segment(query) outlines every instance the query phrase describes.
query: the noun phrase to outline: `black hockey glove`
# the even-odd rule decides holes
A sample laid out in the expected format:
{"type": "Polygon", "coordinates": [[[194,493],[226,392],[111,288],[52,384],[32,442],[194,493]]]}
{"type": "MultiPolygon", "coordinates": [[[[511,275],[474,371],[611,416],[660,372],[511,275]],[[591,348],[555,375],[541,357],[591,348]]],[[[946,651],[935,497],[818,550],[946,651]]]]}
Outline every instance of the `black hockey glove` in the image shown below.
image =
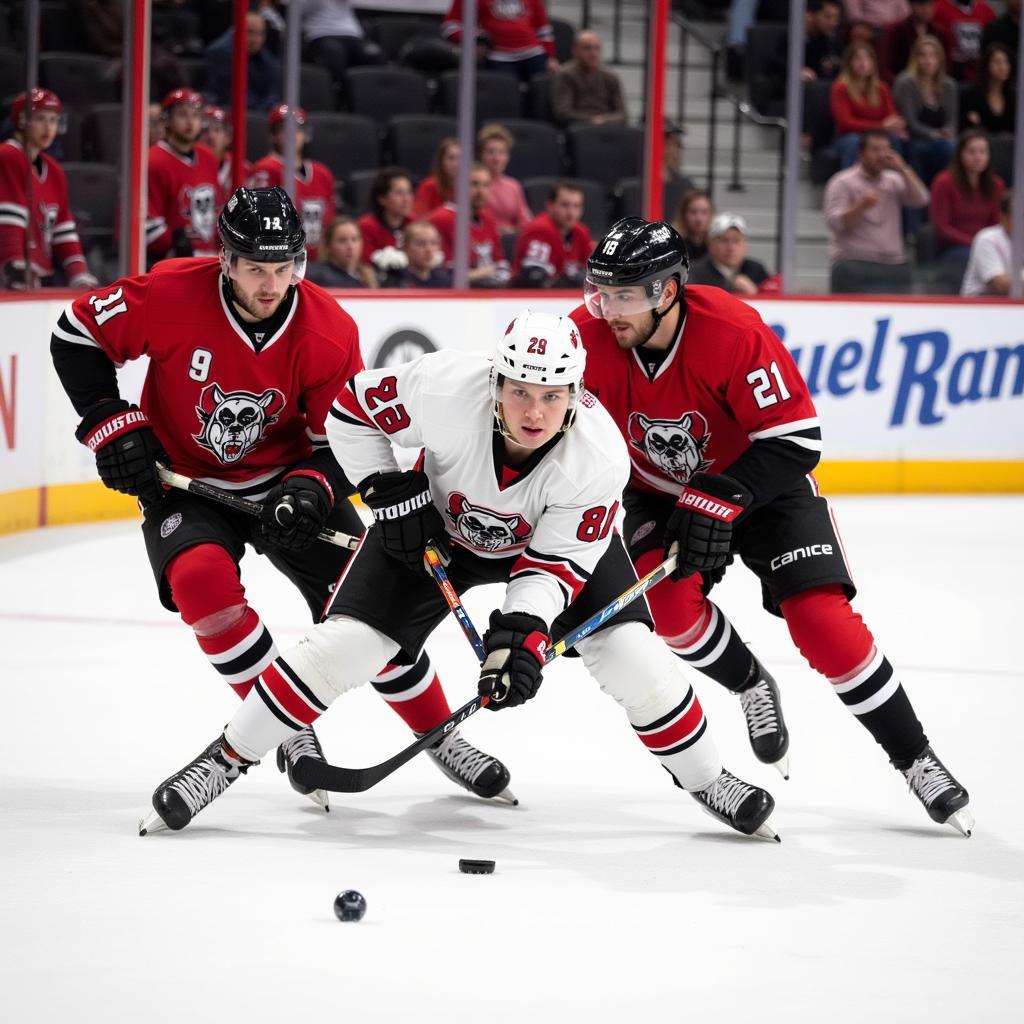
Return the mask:
{"type": "Polygon", "coordinates": [[[433,540],[446,564],[450,555],[443,517],[433,503],[427,476],[422,470],[410,470],[404,472],[392,471],[370,475],[358,487],[363,500],[373,514],[383,547],[390,556],[413,568],[422,568],[426,546],[433,540]]]}
{"type": "Polygon", "coordinates": [[[489,627],[483,638],[485,654],[478,685],[478,694],[492,697],[487,707],[493,710],[520,705],[535,696],[541,684],[546,650],[550,642],[547,626],[539,617],[526,613],[504,613],[496,610],[491,613],[489,627]]]}
{"type": "Polygon", "coordinates": [[[169,458],[156,436],[147,417],[138,407],[120,399],[109,399],[94,406],[86,413],[76,431],[76,438],[95,453],[98,473],[103,483],[115,491],[139,497],[148,505],[161,499],[165,492],[159,478],[156,462],[169,463],[169,458]]]}
{"type": "Polygon", "coordinates": [[[728,564],[734,522],[753,501],[753,495],[742,485],[726,475],[715,475],[701,472],[694,474],[682,492],[666,526],[664,541],[666,557],[675,550],[678,563],[670,578],[677,581],[698,572],[711,574],[728,564]]]}
{"type": "Polygon", "coordinates": [[[264,511],[258,522],[258,532],[261,540],[270,546],[291,551],[304,551],[312,545],[323,528],[334,506],[334,493],[326,477],[312,469],[301,469],[290,472],[263,499],[264,511]]]}

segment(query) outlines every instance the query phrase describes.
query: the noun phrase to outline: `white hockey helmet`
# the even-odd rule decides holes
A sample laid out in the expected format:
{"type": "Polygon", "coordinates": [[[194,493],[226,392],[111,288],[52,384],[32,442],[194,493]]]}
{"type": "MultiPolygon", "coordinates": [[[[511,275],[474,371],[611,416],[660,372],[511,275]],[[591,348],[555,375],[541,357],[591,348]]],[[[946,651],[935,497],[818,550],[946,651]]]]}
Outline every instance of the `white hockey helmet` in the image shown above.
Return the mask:
{"type": "Polygon", "coordinates": [[[579,395],[583,388],[583,376],[586,360],[586,353],[576,324],[567,317],[524,309],[516,315],[497,344],[490,376],[491,396],[495,403],[495,413],[503,434],[505,430],[499,407],[501,386],[505,379],[543,385],[569,385],[569,406],[563,430],[572,424],[579,395]]]}

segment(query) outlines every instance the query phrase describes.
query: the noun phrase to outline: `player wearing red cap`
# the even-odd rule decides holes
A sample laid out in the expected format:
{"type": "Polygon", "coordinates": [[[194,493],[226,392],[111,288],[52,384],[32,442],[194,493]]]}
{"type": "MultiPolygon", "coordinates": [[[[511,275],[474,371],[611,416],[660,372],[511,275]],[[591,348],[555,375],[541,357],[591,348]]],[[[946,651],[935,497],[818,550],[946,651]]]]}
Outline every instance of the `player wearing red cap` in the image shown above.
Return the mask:
{"type": "Polygon", "coordinates": [[[58,96],[50,90],[34,88],[28,104],[24,92],[15,97],[11,111],[15,132],[13,137],[0,144],[0,287],[21,289],[39,284],[66,283],[73,287],[92,287],[97,280],[89,273],[68,201],[67,183],[61,164],[45,153],[62,129],[63,106],[58,96]]]}
{"type": "MultiPolygon", "coordinates": [[[[325,227],[335,217],[335,181],[332,173],[326,165],[317,161],[303,159],[304,148],[310,134],[306,112],[301,106],[294,109],[296,132],[296,164],[293,199],[300,213],[307,238],[307,255],[310,260],[318,259],[320,242],[325,227]]],[[[284,134],[290,107],[281,103],[270,111],[268,122],[272,151],[253,165],[248,185],[255,188],[268,188],[284,184],[284,134]]]]}
{"type": "Polygon", "coordinates": [[[197,141],[202,130],[203,99],[199,93],[187,88],[178,88],[167,94],[161,104],[165,128],[165,138],[150,148],[148,174],[148,215],[146,225],[146,241],[149,254],[154,260],[169,256],[217,256],[216,219],[219,207],[218,162],[212,151],[197,141]]]}

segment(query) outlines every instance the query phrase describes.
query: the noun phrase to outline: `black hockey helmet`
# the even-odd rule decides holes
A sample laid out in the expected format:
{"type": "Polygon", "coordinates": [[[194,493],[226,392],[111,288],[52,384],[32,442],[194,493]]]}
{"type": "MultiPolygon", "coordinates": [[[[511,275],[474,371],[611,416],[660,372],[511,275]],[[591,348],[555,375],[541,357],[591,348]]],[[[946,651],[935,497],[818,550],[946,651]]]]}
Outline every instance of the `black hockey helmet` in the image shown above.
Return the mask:
{"type": "Polygon", "coordinates": [[[601,292],[616,287],[643,287],[643,295],[621,312],[632,313],[655,308],[660,304],[665,282],[676,277],[681,291],[689,272],[689,261],[684,239],[669,223],[662,221],[647,221],[638,217],[627,217],[616,222],[599,242],[588,262],[584,288],[584,297],[588,309],[594,316],[603,317],[601,292]]]}
{"type": "Polygon", "coordinates": [[[280,263],[292,259],[296,260],[298,270],[300,257],[304,268],[306,236],[299,214],[287,193],[279,185],[272,188],[238,188],[223,207],[218,222],[219,237],[228,256],[239,256],[254,262],[280,263]]]}

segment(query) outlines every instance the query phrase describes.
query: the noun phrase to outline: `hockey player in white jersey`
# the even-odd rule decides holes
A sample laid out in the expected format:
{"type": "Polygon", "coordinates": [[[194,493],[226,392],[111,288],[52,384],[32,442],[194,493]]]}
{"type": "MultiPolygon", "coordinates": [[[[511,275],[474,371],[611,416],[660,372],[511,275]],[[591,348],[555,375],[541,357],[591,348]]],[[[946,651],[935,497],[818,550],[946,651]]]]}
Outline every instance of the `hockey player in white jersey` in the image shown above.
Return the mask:
{"type": "MultiPolygon", "coordinates": [[[[541,683],[545,648],[635,583],[637,577],[613,524],[629,467],[625,445],[610,417],[582,385],[586,353],[570,319],[524,311],[510,324],[493,358],[442,350],[401,366],[360,372],[350,380],[333,405],[327,428],[332,450],[376,518],[340,578],[326,619],[266,670],[222,735],[191,763],[162,784],[153,795],[154,810],[170,829],[182,828],[241,774],[295,731],[310,725],[340,694],[361,684],[382,663],[416,656],[449,609],[432,578],[424,570],[424,549],[431,540],[444,551],[450,580],[458,592],[485,583],[508,582],[503,607],[491,613],[479,686],[492,710],[515,706],[535,696],[541,683]],[[423,449],[416,468],[402,472],[391,444],[423,449]]],[[[646,601],[635,601],[577,645],[584,664],[604,690],[620,702],[638,738],[704,809],[739,832],[778,838],[768,822],[774,803],[769,794],[724,770],[698,699],[668,648],[654,635],[646,601]]]]}

